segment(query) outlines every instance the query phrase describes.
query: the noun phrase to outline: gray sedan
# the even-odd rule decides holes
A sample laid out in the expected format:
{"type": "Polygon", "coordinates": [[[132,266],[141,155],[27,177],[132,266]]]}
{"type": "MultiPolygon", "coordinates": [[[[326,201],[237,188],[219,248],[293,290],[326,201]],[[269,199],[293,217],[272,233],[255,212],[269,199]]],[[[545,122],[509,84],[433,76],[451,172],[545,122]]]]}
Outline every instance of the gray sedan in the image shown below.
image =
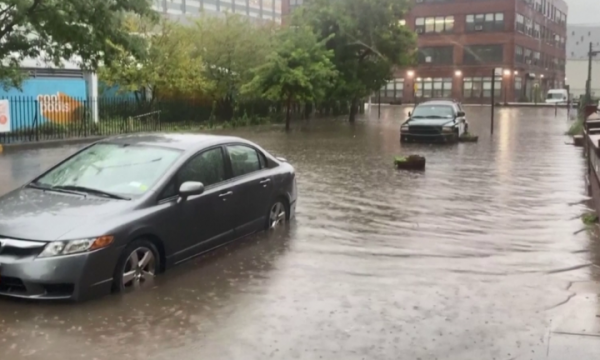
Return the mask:
{"type": "Polygon", "coordinates": [[[203,135],[170,135],[157,134],[122,136],[100,141],[83,149],[32,181],[0,198],[0,295],[28,298],[81,300],[117,291],[140,288],[158,273],[209,250],[264,229],[274,228],[294,217],[297,192],[294,168],[283,159],[274,157],[257,145],[239,138],[203,135]]]}

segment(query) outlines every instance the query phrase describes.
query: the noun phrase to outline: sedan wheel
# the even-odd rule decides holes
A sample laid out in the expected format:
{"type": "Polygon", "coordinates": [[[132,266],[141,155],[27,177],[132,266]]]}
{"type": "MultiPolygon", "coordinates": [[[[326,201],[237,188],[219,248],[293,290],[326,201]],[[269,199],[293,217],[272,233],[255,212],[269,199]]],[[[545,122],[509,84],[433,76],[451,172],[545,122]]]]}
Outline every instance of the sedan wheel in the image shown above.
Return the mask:
{"type": "Polygon", "coordinates": [[[287,218],[286,209],[285,205],[281,202],[276,202],[271,208],[269,215],[269,221],[268,225],[269,229],[274,229],[284,224],[287,218]]]}
{"type": "Polygon", "coordinates": [[[123,267],[122,274],[121,289],[136,288],[152,279],[156,273],[156,266],[157,262],[154,253],[151,249],[142,246],[137,248],[131,252],[123,267]]]}

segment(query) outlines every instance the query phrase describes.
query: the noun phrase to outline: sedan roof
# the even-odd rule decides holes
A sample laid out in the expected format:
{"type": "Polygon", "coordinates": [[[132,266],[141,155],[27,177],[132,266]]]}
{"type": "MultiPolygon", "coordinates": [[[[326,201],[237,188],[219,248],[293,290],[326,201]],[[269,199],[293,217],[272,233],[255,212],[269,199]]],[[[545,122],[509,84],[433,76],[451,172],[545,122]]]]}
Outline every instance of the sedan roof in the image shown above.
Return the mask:
{"type": "Polygon", "coordinates": [[[194,150],[214,145],[231,142],[239,142],[248,143],[244,140],[236,137],[202,134],[178,134],[156,133],[151,134],[132,134],[115,136],[100,141],[100,142],[133,145],[159,146],[182,150],[194,150]]]}
{"type": "Polygon", "coordinates": [[[426,101],[418,104],[417,106],[422,105],[439,105],[454,106],[458,105],[456,101],[448,100],[432,100],[430,101],[426,101]]]}

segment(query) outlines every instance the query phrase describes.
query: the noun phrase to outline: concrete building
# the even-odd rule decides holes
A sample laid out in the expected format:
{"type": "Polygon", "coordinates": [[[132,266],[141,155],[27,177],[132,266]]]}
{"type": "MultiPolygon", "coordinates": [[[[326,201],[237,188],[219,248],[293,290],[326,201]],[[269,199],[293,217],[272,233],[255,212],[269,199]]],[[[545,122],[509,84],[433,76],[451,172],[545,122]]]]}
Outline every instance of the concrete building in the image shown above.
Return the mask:
{"type": "MultiPolygon", "coordinates": [[[[594,51],[600,50],[600,26],[592,26],[570,25],[567,32],[568,36],[567,43],[566,84],[569,85],[571,95],[576,98],[585,94],[588,75],[588,56],[590,43],[592,43],[594,51]]],[[[600,97],[600,56],[596,56],[593,61],[592,68],[592,96],[596,97],[600,97]]]]}
{"type": "Polygon", "coordinates": [[[178,19],[197,16],[202,13],[212,13],[217,14],[226,12],[244,15],[257,20],[274,21],[280,24],[282,20],[282,2],[288,2],[289,7],[289,0],[153,0],[153,8],[160,13],[174,19],[178,19]]]}

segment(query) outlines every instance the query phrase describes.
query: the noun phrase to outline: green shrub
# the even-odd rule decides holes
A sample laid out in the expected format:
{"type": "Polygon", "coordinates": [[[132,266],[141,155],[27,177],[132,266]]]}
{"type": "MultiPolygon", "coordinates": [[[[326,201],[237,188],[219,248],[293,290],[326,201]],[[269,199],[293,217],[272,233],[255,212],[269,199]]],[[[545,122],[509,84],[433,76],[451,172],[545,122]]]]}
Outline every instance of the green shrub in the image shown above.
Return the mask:
{"type": "Polygon", "coordinates": [[[566,134],[572,136],[579,135],[583,134],[584,126],[584,122],[583,118],[579,117],[578,118],[570,127],[566,134]]]}

